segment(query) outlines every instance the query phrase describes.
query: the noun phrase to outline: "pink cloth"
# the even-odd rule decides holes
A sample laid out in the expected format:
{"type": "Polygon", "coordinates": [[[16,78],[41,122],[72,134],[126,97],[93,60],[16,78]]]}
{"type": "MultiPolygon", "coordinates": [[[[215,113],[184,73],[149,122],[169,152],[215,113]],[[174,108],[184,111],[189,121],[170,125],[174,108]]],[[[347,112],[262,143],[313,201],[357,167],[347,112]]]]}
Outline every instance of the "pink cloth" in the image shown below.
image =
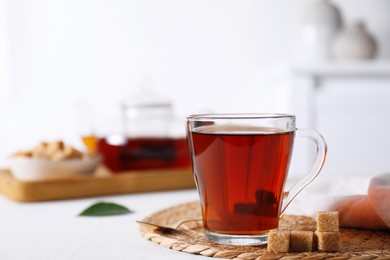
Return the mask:
{"type": "Polygon", "coordinates": [[[340,220],[340,226],[343,227],[362,228],[367,229],[390,229],[390,173],[385,173],[372,178],[369,185],[367,195],[355,195],[342,197],[333,204],[331,205],[329,210],[334,210],[339,212],[340,220]]]}

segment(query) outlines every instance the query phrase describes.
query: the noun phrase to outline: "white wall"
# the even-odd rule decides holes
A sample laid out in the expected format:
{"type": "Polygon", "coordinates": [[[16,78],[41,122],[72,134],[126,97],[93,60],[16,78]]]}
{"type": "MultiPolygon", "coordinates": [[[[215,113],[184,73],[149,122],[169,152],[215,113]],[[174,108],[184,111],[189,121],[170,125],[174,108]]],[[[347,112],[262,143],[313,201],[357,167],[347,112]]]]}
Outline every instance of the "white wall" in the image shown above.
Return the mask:
{"type": "MultiPolygon", "coordinates": [[[[18,1],[0,0],[5,23],[1,27],[1,52],[6,57],[1,61],[2,75],[0,118],[0,164],[4,164],[4,157],[15,149],[26,148],[43,139],[62,138],[79,145],[75,104],[80,101],[90,103],[95,113],[95,120],[98,128],[118,128],[120,115],[119,104],[125,97],[136,93],[141,77],[147,75],[154,79],[154,90],[174,100],[175,112],[181,119],[187,114],[207,111],[224,112],[289,112],[286,71],[283,65],[289,59],[292,28],[304,6],[311,0],[148,0],[116,0],[112,1],[78,0],[63,1],[55,0],[18,1]]],[[[371,30],[380,33],[383,41],[388,43],[389,27],[382,6],[390,7],[386,0],[357,0],[350,3],[345,0],[338,0],[348,21],[360,16],[374,26],[371,30]]],[[[381,57],[390,58],[390,48],[381,48],[381,57]]]]}

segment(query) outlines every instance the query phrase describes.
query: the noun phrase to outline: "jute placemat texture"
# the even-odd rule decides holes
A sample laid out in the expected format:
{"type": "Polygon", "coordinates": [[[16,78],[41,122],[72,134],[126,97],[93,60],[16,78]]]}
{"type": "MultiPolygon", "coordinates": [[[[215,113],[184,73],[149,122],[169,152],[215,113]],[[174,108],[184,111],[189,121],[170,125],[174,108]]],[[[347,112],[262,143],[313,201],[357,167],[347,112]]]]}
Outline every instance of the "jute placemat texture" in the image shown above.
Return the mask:
{"type": "MultiPolygon", "coordinates": [[[[266,246],[230,246],[213,243],[204,238],[203,231],[203,226],[201,222],[190,222],[179,227],[178,232],[167,233],[163,233],[159,231],[152,231],[142,227],[139,229],[144,237],[160,245],[177,251],[217,258],[252,260],[256,260],[263,259],[267,260],[280,259],[286,260],[305,259],[309,260],[314,259],[352,259],[357,260],[386,259],[390,259],[390,231],[375,231],[351,229],[341,229],[342,248],[340,252],[319,252],[321,251],[298,253],[289,253],[275,254],[267,252],[266,246]]],[[[199,202],[195,201],[170,207],[152,214],[143,220],[162,225],[170,225],[176,223],[181,220],[195,218],[201,218],[201,212],[199,202]]],[[[286,229],[305,230],[310,230],[315,229],[316,222],[311,218],[306,216],[284,215],[280,221],[280,228],[286,229]]]]}

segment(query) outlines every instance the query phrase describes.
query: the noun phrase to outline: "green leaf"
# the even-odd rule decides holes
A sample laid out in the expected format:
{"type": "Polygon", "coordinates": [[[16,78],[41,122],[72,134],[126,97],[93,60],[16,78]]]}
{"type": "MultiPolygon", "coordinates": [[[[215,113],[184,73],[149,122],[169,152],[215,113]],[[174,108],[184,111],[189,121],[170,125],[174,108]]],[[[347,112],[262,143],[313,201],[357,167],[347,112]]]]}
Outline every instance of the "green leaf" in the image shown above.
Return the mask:
{"type": "Polygon", "coordinates": [[[113,203],[107,202],[99,202],[97,203],[92,205],[80,213],[79,216],[105,216],[120,215],[132,213],[132,211],[125,207],[121,205],[113,203]]]}

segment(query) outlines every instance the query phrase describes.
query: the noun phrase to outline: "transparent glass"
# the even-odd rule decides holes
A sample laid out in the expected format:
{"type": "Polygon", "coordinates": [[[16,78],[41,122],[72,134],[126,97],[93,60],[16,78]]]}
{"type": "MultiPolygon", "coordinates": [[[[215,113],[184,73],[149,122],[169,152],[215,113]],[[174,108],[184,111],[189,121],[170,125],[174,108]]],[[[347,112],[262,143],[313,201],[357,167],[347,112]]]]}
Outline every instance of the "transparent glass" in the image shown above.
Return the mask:
{"type": "Polygon", "coordinates": [[[308,129],[295,129],[295,116],[283,114],[208,114],[206,115],[192,115],[187,118],[187,140],[190,151],[191,162],[202,208],[202,215],[206,238],[217,243],[233,245],[259,245],[267,243],[269,230],[277,228],[280,216],[291,202],[320,172],[325,162],[327,148],[325,140],[317,131],[308,129]],[[314,141],[317,146],[316,156],[314,164],[310,171],[295,185],[288,191],[284,190],[293,149],[294,140],[296,136],[306,137],[314,141]]]}

